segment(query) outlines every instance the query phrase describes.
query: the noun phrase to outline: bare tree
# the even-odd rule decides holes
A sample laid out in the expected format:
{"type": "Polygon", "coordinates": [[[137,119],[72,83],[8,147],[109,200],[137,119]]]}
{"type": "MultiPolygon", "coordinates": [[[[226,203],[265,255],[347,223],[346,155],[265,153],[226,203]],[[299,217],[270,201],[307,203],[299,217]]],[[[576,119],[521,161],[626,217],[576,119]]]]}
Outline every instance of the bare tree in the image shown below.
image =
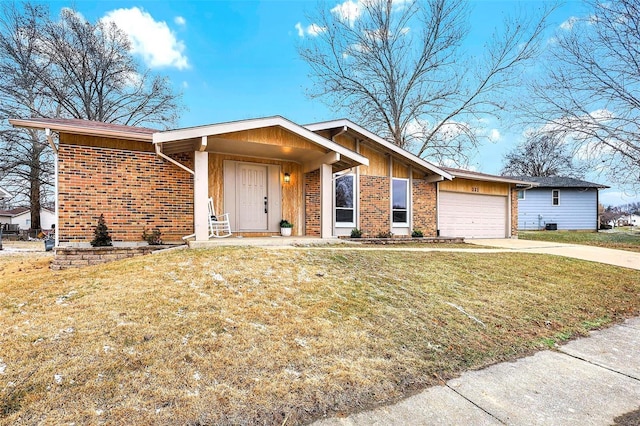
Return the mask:
{"type": "Polygon", "coordinates": [[[28,199],[31,209],[31,228],[40,228],[40,204],[51,191],[53,167],[52,153],[40,132],[11,128],[6,120],[11,117],[53,117],[76,118],[131,125],[152,125],[165,128],[176,121],[181,110],[180,95],[173,92],[166,78],[152,74],[149,70],[141,70],[129,52],[130,46],[127,36],[112,23],[99,22],[92,24],[70,9],[63,9],[58,20],[51,19],[46,5],[25,3],[19,7],[13,3],[2,3],[0,19],[0,118],[3,122],[0,128],[0,183],[17,195],[17,202],[28,199]]]}
{"type": "Polygon", "coordinates": [[[368,0],[357,2],[358,10],[347,10],[339,6],[329,10],[321,5],[312,18],[315,37],[310,37],[299,46],[299,54],[310,67],[314,85],[309,94],[324,100],[335,109],[346,111],[362,124],[399,146],[436,161],[453,160],[458,164],[467,162],[469,153],[477,148],[480,136],[474,123],[480,118],[496,114],[506,106],[507,97],[501,96],[507,89],[519,84],[518,76],[525,64],[536,55],[550,9],[545,9],[537,20],[524,15],[519,19],[507,20],[500,36],[495,36],[483,59],[468,58],[463,51],[462,43],[469,34],[468,21],[468,2],[461,0],[434,0],[399,2],[395,3],[390,0],[368,0]]]}
{"type": "Polygon", "coordinates": [[[527,140],[517,146],[504,156],[503,163],[502,175],[539,177],[560,176],[565,176],[577,178],[583,178],[586,170],[577,164],[572,153],[559,135],[552,133],[536,133],[530,135],[527,140]]]}
{"type": "Polygon", "coordinates": [[[578,155],[623,188],[640,190],[640,0],[619,0],[612,2],[585,0],[590,9],[588,17],[579,19],[574,17],[563,25],[556,38],[548,60],[546,76],[532,87],[532,96],[523,107],[529,111],[529,123],[562,134],[578,155]]]}

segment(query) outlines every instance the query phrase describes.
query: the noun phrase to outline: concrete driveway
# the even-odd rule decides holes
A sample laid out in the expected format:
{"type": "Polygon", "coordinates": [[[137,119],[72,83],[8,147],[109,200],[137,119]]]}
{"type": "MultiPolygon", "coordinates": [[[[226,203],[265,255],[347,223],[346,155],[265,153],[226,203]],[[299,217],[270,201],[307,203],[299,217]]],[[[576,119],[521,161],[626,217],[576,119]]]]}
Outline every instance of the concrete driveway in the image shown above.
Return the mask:
{"type": "Polygon", "coordinates": [[[465,243],[494,247],[506,250],[555,255],[585,260],[640,270],[640,253],[592,246],[572,244],[514,239],[466,239],[465,243]]]}

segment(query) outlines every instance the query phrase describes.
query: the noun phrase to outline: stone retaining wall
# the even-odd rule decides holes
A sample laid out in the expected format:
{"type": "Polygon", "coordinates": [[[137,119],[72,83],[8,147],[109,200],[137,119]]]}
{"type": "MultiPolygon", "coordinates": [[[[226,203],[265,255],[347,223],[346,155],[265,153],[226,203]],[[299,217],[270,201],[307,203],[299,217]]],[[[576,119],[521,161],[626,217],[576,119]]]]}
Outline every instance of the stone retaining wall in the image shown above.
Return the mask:
{"type": "Polygon", "coordinates": [[[81,248],[59,247],[55,248],[55,257],[51,265],[51,269],[58,270],[73,268],[106,263],[117,260],[138,256],[145,255],[157,250],[169,248],[173,246],[162,245],[150,246],[125,247],[101,247],[81,248]]]}

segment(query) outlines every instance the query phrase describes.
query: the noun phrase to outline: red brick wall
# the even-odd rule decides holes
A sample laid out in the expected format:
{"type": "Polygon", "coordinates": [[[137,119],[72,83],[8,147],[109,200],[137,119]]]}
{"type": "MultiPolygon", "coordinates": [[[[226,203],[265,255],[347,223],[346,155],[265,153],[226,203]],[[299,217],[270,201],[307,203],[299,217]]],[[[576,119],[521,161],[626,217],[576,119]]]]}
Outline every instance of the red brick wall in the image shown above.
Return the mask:
{"type": "Polygon", "coordinates": [[[390,219],[390,178],[381,176],[370,176],[360,175],[360,227],[364,237],[374,237],[381,232],[389,232],[391,228],[390,219]]]}
{"type": "MultiPolygon", "coordinates": [[[[61,144],[59,148],[59,226],[57,231],[61,242],[90,242],[94,236],[94,229],[102,212],[114,241],[142,241],[142,230],[160,228],[163,241],[176,241],[193,232],[193,189],[192,176],[184,170],[159,158],[153,153],[61,144]]],[[[190,154],[175,158],[191,168],[193,162],[190,154]]]]}
{"type": "Polygon", "coordinates": [[[304,176],[305,217],[305,235],[310,236],[321,236],[321,202],[320,179],[320,169],[307,173],[304,176]]]}
{"type": "Polygon", "coordinates": [[[518,234],[518,190],[515,186],[510,189],[511,203],[511,236],[515,238],[518,234]]]}
{"type": "Polygon", "coordinates": [[[422,231],[425,237],[437,237],[436,183],[431,183],[421,179],[413,179],[412,191],[413,209],[413,228],[422,231]]]}

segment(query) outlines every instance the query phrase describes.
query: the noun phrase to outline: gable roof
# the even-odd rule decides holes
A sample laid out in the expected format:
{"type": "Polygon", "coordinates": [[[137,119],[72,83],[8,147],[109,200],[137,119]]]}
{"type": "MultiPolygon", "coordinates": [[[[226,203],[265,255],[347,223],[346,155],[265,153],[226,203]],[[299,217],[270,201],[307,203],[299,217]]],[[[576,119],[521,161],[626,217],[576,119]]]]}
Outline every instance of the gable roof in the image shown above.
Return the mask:
{"type": "Polygon", "coordinates": [[[377,135],[347,119],[336,120],[314,123],[303,126],[313,132],[345,127],[362,136],[373,141],[387,150],[399,155],[405,159],[410,163],[419,167],[430,171],[441,176],[445,179],[450,180],[453,178],[449,173],[442,168],[435,165],[405,150],[377,135]]]}
{"type": "Polygon", "coordinates": [[[187,128],[157,132],[153,134],[153,143],[165,145],[191,139],[196,139],[211,136],[222,135],[228,133],[251,130],[269,127],[280,127],[309,141],[330,151],[335,152],[357,164],[368,165],[370,161],[365,157],[338,144],[317,134],[312,131],[289,120],[281,116],[268,117],[213,124],[187,128]]]}
{"type": "Polygon", "coordinates": [[[499,176],[461,169],[446,167],[442,167],[456,178],[463,178],[470,179],[493,182],[501,182],[529,186],[538,186],[538,184],[532,181],[522,178],[515,177],[499,176]]]}
{"type": "Polygon", "coordinates": [[[0,216],[10,217],[14,217],[30,211],[31,210],[27,207],[17,207],[19,208],[15,208],[7,210],[0,210],[0,216]]]}
{"type": "Polygon", "coordinates": [[[48,118],[33,118],[29,119],[9,119],[10,124],[16,127],[39,129],[48,129],[59,132],[91,136],[98,136],[147,142],[151,142],[153,134],[159,130],[142,127],[129,126],[88,120],[78,119],[48,118]]]}
{"type": "Polygon", "coordinates": [[[568,177],[559,177],[555,176],[549,177],[540,177],[518,176],[513,178],[537,183],[539,188],[596,188],[600,189],[611,188],[608,186],[581,180],[579,179],[568,177]]]}

